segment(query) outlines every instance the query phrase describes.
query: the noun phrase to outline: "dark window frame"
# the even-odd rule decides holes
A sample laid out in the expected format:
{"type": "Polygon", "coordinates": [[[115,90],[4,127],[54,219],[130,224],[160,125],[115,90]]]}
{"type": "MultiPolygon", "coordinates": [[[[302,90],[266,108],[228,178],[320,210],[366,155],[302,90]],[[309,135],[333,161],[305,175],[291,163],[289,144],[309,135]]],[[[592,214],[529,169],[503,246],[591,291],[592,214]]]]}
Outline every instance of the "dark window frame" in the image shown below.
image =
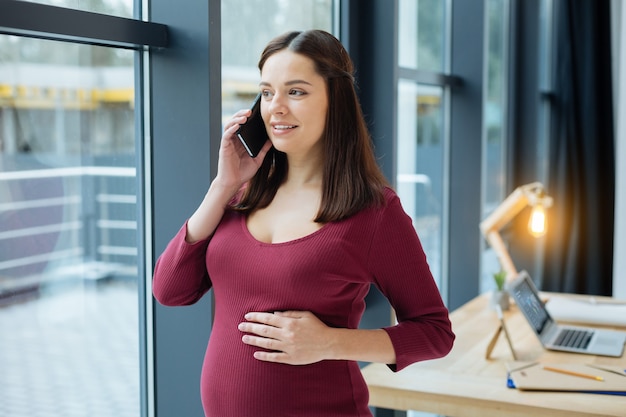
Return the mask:
{"type": "Polygon", "coordinates": [[[168,27],[162,24],[54,6],[15,0],[0,0],[0,33],[4,34],[103,46],[132,49],[140,49],[146,47],[164,48],[169,45],[168,27]]]}

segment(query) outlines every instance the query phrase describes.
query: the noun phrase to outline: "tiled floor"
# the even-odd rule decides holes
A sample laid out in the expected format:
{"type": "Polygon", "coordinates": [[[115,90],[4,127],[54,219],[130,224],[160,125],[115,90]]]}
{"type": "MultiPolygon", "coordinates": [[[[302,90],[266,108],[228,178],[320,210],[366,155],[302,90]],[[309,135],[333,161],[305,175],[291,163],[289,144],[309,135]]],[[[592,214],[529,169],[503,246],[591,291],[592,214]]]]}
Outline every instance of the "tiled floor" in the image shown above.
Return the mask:
{"type": "Polygon", "coordinates": [[[139,417],[139,363],[137,290],[134,284],[112,281],[97,284],[79,282],[41,289],[39,298],[0,308],[0,417],[139,417]]]}

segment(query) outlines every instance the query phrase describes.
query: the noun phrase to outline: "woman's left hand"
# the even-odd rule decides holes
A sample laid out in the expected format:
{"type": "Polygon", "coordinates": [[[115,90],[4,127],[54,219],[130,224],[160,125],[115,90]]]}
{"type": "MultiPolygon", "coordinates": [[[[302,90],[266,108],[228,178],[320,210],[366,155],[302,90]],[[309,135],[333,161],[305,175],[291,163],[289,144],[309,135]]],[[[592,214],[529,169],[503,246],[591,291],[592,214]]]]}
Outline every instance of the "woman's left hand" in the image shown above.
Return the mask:
{"type": "Polygon", "coordinates": [[[246,344],[266,349],[254,352],[254,357],[259,360],[296,365],[310,364],[326,359],[330,359],[330,351],[331,345],[328,333],[332,328],[328,327],[312,313],[307,311],[285,311],[272,313],[260,312],[251,312],[245,315],[246,321],[239,324],[238,329],[246,334],[241,339],[246,344]]]}

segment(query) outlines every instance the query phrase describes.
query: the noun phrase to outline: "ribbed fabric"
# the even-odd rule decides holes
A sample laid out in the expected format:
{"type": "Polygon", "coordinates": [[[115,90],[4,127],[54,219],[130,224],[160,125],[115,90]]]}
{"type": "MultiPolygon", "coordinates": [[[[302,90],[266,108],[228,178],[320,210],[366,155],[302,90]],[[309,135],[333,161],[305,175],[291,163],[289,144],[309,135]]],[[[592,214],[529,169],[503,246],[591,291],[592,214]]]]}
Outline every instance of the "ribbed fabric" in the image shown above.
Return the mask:
{"type": "Polygon", "coordinates": [[[369,416],[367,387],[362,378],[357,363],[349,361],[322,361],[313,365],[297,366],[261,362],[252,357],[255,348],[243,344],[237,325],[244,320],[244,314],[251,311],[309,310],[331,327],[357,328],[365,307],[364,299],[372,283],[389,299],[396,312],[399,324],[385,329],[390,335],[398,362],[390,368],[399,370],[414,362],[442,357],[451,349],[454,338],[447,312],[433,279],[417,235],[396,194],[388,188],[385,207],[365,210],[344,221],[331,223],[303,238],[284,243],[268,244],[257,241],[248,231],[244,216],[235,212],[226,213],[210,242],[201,242],[191,245],[185,242],[186,225],[182,227],[157,262],[153,285],[154,296],[164,305],[186,305],[196,301],[212,287],[215,294],[215,319],[203,367],[201,387],[203,406],[207,417],[346,416],[369,416]]]}

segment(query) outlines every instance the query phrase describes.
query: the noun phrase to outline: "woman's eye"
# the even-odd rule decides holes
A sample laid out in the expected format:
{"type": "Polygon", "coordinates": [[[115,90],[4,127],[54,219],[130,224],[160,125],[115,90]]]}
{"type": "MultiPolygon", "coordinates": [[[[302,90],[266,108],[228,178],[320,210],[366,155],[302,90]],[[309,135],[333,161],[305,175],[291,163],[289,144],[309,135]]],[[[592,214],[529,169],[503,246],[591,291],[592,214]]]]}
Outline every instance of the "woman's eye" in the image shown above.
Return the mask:
{"type": "Polygon", "coordinates": [[[304,91],[292,89],[289,93],[291,95],[297,96],[301,96],[307,93],[304,92],[304,91]]]}
{"type": "Polygon", "coordinates": [[[261,93],[262,96],[267,98],[270,97],[271,97],[271,92],[267,90],[263,90],[261,93]]]}

